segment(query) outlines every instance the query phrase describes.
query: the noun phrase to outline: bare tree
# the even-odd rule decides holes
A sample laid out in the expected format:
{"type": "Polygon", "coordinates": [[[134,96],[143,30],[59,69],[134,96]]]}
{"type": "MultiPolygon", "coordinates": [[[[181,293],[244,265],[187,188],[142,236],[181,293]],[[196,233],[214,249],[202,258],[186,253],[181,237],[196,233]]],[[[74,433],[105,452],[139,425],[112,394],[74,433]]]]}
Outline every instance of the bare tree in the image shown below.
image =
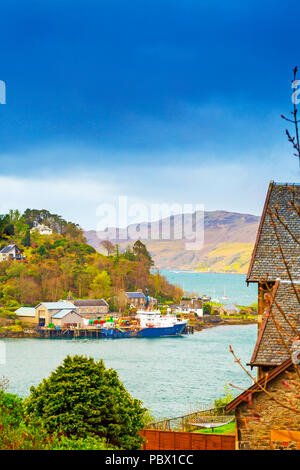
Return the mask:
{"type": "Polygon", "coordinates": [[[115,247],[111,241],[109,240],[102,240],[100,244],[107,252],[108,257],[110,254],[114,253],[115,249],[115,247]]]}

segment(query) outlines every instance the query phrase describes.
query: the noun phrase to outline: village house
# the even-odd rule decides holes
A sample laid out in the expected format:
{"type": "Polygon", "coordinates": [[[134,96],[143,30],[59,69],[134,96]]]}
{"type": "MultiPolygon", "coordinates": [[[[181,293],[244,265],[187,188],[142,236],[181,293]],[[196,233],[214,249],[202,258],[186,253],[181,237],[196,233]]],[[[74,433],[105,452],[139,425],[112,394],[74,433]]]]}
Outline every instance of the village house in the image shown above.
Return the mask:
{"type": "Polygon", "coordinates": [[[130,305],[130,306],[138,308],[143,307],[144,307],[146,301],[146,297],[142,291],[137,291],[135,292],[127,292],[125,293],[127,298],[127,300],[130,305]]]}
{"type": "Polygon", "coordinates": [[[297,241],[300,233],[300,219],[290,204],[293,198],[296,207],[300,207],[299,186],[295,188],[294,194],[288,185],[271,182],[269,188],[247,276],[247,282],[258,283],[258,337],[249,365],[253,368],[257,368],[257,383],[241,394],[226,407],[228,412],[235,410],[236,420],[236,441],[238,449],[296,448],[300,448],[300,415],[285,408],[282,404],[292,403],[292,407],[300,409],[300,401],[293,400],[294,392],[289,380],[300,386],[297,370],[299,362],[291,361],[295,354],[300,356],[300,348],[295,332],[300,335],[300,308],[298,286],[300,282],[300,247],[297,241]],[[278,218],[275,232],[271,216],[277,209],[278,218]],[[258,386],[266,385],[267,393],[258,386]],[[273,394],[277,402],[270,398],[269,393],[273,394]],[[279,219],[285,222],[280,224],[279,219]]]}
{"type": "Polygon", "coordinates": [[[198,317],[199,316],[203,316],[203,303],[202,299],[198,298],[193,298],[189,299],[181,299],[179,307],[178,312],[184,314],[196,313],[198,317]]]}
{"type": "Polygon", "coordinates": [[[3,261],[13,260],[16,261],[22,261],[26,259],[26,258],[23,254],[22,250],[18,248],[18,246],[14,244],[12,244],[2,248],[0,251],[0,262],[3,261]]]}
{"type": "Polygon", "coordinates": [[[40,235],[51,235],[53,233],[52,229],[47,226],[43,224],[38,224],[37,226],[33,227],[30,231],[31,233],[38,232],[39,232],[40,235]]]}
{"type": "Polygon", "coordinates": [[[240,313],[240,309],[233,304],[225,304],[227,305],[223,305],[218,308],[218,313],[221,315],[237,315],[240,313]]]}
{"type": "Polygon", "coordinates": [[[109,313],[109,306],[107,302],[103,299],[79,299],[75,300],[69,292],[68,298],[67,296],[67,301],[71,302],[76,308],[77,313],[84,317],[88,319],[96,319],[100,316],[109,313]]]}

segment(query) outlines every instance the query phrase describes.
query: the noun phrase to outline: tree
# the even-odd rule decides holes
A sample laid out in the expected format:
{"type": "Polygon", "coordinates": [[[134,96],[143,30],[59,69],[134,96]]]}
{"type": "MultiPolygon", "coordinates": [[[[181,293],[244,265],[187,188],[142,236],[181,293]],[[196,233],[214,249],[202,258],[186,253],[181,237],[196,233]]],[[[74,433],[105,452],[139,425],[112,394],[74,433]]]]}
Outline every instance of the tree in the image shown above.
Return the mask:
{"type": "Polygon", "coordinates": [[[29,396],[25,401],[25,409],[28,417],[34,419],[41,419],[44,427],[50,434],[57,432],[71,438],[83,438],[94,437],[105,438],[110,444],[127,450],[140,449],[142,440],[138,432],[143,428],[146,409],[142,407],[142,402],[132,397],[121,383],[115,369],[106,369],[102,360],[96,361],[92,358],[77,355],[73,357],[67,356],[61,365],[52,373],[48,379],[44,379],[37,387],[31,387],[29,396]]]}
{"type": "Polygon", "coordinates": [[[113,244],[110,240],[102,240],[100,244],[107,252],[108,257],[111,254],[115,251],[115,248],[113,244]]]}
{"type": "Polygon", "coordinates": [[[30,247],[31,245],[31,241],[30,232],[29,228],[26,232],[26,234],[22,241],[23,246],[26,247],[30,247]]]}
{"type": "Polygon", "coordinates": [[[150,269],[150,267],[154,265],[154,263],[151,256],[146,247],[140,240],[138,240],[134,243],[133,248],[133,253],[138,261],[143,261],[147,264],[149,269],[150,269]]]}
{"type": "Polygon", "coordinates": [[[92,282],[90,286],[97,298],[98,297],[108,297],[110,292],[111,283],[111,279],[107,271],[104,270],[100,273],[98,273],[92,282]]]}

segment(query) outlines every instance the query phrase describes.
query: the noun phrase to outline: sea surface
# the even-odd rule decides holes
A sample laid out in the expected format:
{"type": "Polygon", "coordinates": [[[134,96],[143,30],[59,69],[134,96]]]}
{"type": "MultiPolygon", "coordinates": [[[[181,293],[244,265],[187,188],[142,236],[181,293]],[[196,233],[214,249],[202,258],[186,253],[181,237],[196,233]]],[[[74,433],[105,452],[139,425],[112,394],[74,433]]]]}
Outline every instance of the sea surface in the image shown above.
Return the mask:
{"type": "Polygon", "coordinates": [[[171,283],[179,286],[187,293],[197,292],[201,296],[204,294],[216,299],[221,303],[233,303],[240,305],[247,306],[257,301],[257,284],[251,284],[251,282],[247,288],[246,279],[246,275],[234,274],[212,273],[198,273],[187,271],[182,271],[160,270],[160,273],[165,276],[171,283]],[[228,299],[222,299],[224,296],[224,292],[228,299]]]}
{"type": "Polygon", "coordinates": [[[104,360],[106,366],[116,369],[122,381],[133,396],[142,400],[155,418],[174,417],[199,409],[210,407],[215,399],[220,397],[224,390],[224,384],[230,382],[237,386],[246,388],[252,383],[234,360],[229,350],[229,343],[244,363],[249,362],[257,334],[257,325],[229,325],[205,329],[192,335],[169,338],[136,338],[109,340],[105,339],[3,339],[0,346],[6,350],[5,364],[0,364],[0,376],[8,377],[10,382],[8,391],[26,397],[31,385],[38,385],[42,379],[48,377],[67,355],[81,354],[104,360]]]}

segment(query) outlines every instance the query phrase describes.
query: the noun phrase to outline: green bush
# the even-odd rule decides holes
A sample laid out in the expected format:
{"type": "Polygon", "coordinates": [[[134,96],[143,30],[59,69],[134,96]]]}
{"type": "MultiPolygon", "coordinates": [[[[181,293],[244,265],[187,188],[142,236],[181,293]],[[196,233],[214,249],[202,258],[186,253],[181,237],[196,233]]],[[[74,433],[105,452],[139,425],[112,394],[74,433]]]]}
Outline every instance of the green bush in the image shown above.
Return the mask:
{"type": "Polygon", "coordinates": [[[215,400],[214,403],[214,407],[221,412],[222,412],[227,405],[235,398],[235,396],[226,383],[224,387],[224,392],[220,398],[215,400]]]}
{"type": "Polygon", "coordinates": [[[51,443],[49,448],[52,450],[118,450],[118,448],[113,446],[109,444],[103,439],[98,438],[94,437],[81,438],[75,439],[77,438],[70,438],[63,436],[51,443]]]}
{"type": "Polygon", "coordinates": [[[143,421],[146,411],[141,402],[131,397],[119,379],[115,369],[106,369],[102,360],[98,362],[93,359],[82,356],[67,356],[61,365],[52,373],[48,379],[44,379],[38,387],[31,387],[29,397],[25,400],[26,414],[31,419],[41,419],[45,428],[50,434],[59,433],[63,434],[70,438],[85,439],[89,437],[104,438],[112,445],[124,449],[140,449],[142,440],[139,434],[144,425],[143,421]]]}

